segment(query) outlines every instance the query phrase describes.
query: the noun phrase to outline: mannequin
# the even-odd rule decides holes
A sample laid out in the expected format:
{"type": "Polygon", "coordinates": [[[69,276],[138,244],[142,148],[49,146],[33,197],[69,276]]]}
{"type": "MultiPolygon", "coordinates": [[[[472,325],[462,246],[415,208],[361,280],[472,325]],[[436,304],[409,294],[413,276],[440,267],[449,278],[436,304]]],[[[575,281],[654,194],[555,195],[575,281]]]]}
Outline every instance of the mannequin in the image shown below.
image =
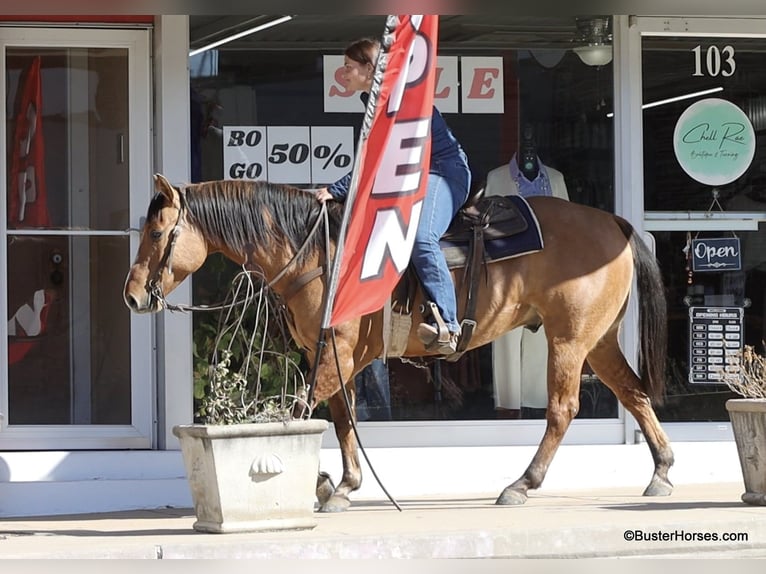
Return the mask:
{"type": "Polygon", "coordinates": [[[519,170],[529,182],[534,181],[537,177],[539,173],[539,160],[537,156],[537,152],[533,136],[533,128],[529,125],[525,126],[519,150],[519,170]]]}
{"type": "MultiPolygon", "coordinates": [[[[522,407],[537,408],[547,408],[547,343],[543,326],[535,332],[523,327],[516,328],[493,343],[493,381],[496,409],[517,411],[522,407]]],[[[527,127],[524,131],[518,154],[514,154],[509,163],[498,167],[489,172],[484,195],[505,195],[518,194],[523,196],[546,195],[569,200],[564,178],[562,173],[542,163],[536,153],[531,128],[527,127]]]]}

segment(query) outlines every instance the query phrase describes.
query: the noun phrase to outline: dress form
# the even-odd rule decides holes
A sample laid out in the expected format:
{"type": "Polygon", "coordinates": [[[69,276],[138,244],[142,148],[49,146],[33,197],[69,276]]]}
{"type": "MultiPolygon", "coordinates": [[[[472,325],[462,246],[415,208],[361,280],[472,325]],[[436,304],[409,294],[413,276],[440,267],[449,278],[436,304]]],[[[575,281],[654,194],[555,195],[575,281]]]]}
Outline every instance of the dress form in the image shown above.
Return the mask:
{"type": "MultiPolygon", "coordinates": [[[[519,327],[497,339],[493,344],[493,382],[496,408],[514,410],[524,407],[543,408],[547,407],[547,340],[542,326],[534,332],[524,327],[519,327]]],[[[521,195],[527,197],[537,195],[546,195],[568,200],[568,194],[563,174],[557,170],[543,164],[534,152],[534,162],[520,150],[518,154],[514,154],[509,163],[493,169],[488,175],[484,195],[521,195]]],[[[528,147],[524,152],[529,153],[528,147]]]]}

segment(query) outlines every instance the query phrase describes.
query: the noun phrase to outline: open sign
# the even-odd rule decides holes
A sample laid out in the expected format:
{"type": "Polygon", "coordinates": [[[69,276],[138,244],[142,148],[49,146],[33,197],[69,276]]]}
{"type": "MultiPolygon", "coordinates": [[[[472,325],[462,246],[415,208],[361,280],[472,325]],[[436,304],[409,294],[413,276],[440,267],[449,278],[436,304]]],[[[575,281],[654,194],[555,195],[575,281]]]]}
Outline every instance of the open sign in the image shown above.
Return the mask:
{"type": "Polygon", "coordinates": [[[696,272],[735,271],[741,270],[741,251],[739,238],[734,237],[730,238],[717,238],[695,239],[692,242],[692,269],[696,272]]]}

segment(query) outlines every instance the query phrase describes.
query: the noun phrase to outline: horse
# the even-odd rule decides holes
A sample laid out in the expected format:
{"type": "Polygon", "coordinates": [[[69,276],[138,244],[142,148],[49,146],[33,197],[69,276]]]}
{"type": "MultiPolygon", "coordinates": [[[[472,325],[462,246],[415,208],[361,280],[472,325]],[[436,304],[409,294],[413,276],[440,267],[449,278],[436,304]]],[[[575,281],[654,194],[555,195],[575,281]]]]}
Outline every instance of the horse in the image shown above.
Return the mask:
{"type": "MultiPolygon", "coordinates": [[[[546,428],[536,452],[523,474],[501,492],[495,503],[502,505],[524,504],[530,490],[540,488],[553,457],[579,407],[580,374],[585,361],[637,421],[652,454],[654,470],[644,496],[669,495],[673,488],[667,473],[673,462],[673,451],[652,406],[662,402],[667,341],[666,303],[662,279],[656,259],[627,220],[605,211],[551,197],[531,197],[527,199],[541,226],[545,248],[527,255],[487,263],[482,273],[475,313],[477,323],[468,350],[484,345],[517,326],[544,326],[548,343],[546,428]],[[619,346],[618,335],[635,278],[639,305],[639,375],[630,365],[619,346]]],[[[343,470],[341,482],[320,501],[320,512],[342,511],[350,507],[350,494],[362,485],[357,442],[352,426],[355,410],[347,408],[340,386],[345,385],[353,406],[354,376],[383,352],[383,310],[335,326],[335,350],[318,344],[328,279],[327,262],[333,256],[342,218],[342,205],[330,201],[324,208],[308,190],[261,181],[223,180],[174,187],[165,177],[155,175],[155,193],[149,205],[136,257],[126,277],[123,296],[127,306],[137,314],[162,310],[165,296],[203,265],[209,254],[220,253],[237,264],[259,269],[288,310],[292,339],[305,350],[311,365],[315,365],[313,404],[327,400],[342,456],[343,470]],[[329,233],[315,232],[325,208],[329,233]]],[[[413,326],[402,357],[429,357],[413,326]]],[[[422,320],[423,294],[417,294],[412,309],[414,327],[422,320]]],[[[458,280],[461,270],[455,270],[452,279],[458,280]]]]}

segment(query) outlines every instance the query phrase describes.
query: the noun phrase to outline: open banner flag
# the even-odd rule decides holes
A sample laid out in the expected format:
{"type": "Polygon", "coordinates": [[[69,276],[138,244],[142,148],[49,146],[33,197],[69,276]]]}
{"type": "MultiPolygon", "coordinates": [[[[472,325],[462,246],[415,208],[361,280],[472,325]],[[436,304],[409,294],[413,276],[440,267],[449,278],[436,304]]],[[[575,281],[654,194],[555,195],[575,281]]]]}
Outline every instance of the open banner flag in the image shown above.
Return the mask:
{"type": "Polygon", "coordinates": [[[433,106],[438,15],[401,15],[388,18],[393,25],[393,34],[384,34],[367,113],[372,120],[367,138],[363,127],[354,175],[346,202],[346,233],[341,229],[340,260],[335,293],[331,279],[329,300],[333,303],[329,325],[332,326],[381,309],[408,265],[426,191],[430,160],[430,126],[433,106]]]}
{"type": "Polygon", "coordinates": [[[41,60],[38,55],[33,60],[23,79],[20,107],[17,115],[12,150],[12,161],[8,193],[8,227],[46,227],[50,225],[47,203],[44,155],[44,144],[42,128],[41,65],[41,60]]]}

